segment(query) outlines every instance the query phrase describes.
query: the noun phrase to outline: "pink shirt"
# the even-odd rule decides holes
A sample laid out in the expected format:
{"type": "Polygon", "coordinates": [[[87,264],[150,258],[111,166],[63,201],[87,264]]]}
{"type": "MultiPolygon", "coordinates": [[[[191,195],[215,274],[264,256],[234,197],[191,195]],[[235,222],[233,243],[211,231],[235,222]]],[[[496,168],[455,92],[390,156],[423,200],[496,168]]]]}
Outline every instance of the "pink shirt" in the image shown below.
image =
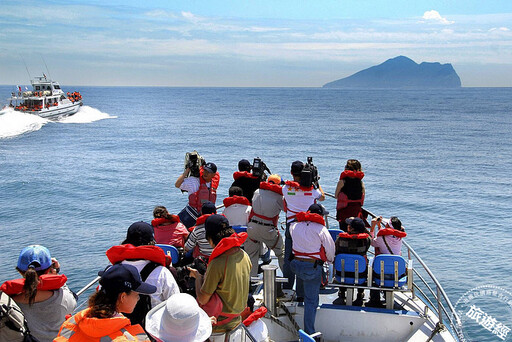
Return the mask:
{"type": "Polygon", "coordinates": [[[384,236],[380,236],[374,237],[375,233],[374,231],[372,234],[372,240],[371,245],[379,249],[379,253],[376,250],[376,255],[378,254],[386,254],[401,255],[402,239],[391,235],[385,235],[385,239],[391,250],[391,252],[387,247],[384,241],[384,236]]]}

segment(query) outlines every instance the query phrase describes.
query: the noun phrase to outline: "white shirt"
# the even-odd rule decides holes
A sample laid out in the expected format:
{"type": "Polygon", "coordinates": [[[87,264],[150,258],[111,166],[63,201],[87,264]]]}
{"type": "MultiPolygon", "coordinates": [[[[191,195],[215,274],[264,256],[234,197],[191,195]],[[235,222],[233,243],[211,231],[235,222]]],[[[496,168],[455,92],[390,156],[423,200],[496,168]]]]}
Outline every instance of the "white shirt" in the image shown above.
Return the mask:
{"type": "Polygon", "coordinates": [[[228,219],[230,226],[236,226],[240,225],[243,226],[247,226],[249,220],[249,216],[252,208],[253,207],[238,203],[235,203],[225,208],[223,212],[224,216],[228,219]]]}
{"type": "Polygon", "coordinates": [[[292,246],[293,250],[303,253],[314,253],[311,257],[320,258],[319,252],[322,245],[324,248],[326,253],[327,261],[332,262],[334,261],[335,251],[335,246],[334,241],[326,227],[318,223],[307,221],[303,221],[299,222],[293,222],[290,226],[290,234],[292,238],[292,246]]]}
{"type": "MultiPolygon", "coordinates": [[[[190,194],[194,193],[198,191],[200,187],[200,179],[197,177],[191,177],[193,176],[185,178],[183,182],[179,188],[181,190],[186,191],[190,194]]],[[[209,189],[211,185],[211,182],[209,182],[205,184],[209,189]]]]}
{"type": "MultiPolygon", "coordinates": [[[[150,274],[146,280],[147,283],[155,286],[157,289],[155,293],[149,295],[151,299],[151,303],[152,307],[154,307],[162,302],[166,300],[173,295],[180,292],[177,284],[171,272],[166,268],[162,266],[157,266],[150,274]]],[[[139,272],[140,273],[145,266],[151,261],[147,260],[140,260],[130,261],[124,260],[121,264],[128,264],[136,267],[139,272]]]]}
{"type": "Polygon", "coordinates": [[[321,197],[322,193],[317,189],[313,189],[310,191],[304,191],[299,188],[289,188],[288,185],[284,185],[282,190],[287,210],[286,214],[287,222],[290,222],[298,212],[307,211],[311,205],[315,203],[317,199],[321,197]]]}

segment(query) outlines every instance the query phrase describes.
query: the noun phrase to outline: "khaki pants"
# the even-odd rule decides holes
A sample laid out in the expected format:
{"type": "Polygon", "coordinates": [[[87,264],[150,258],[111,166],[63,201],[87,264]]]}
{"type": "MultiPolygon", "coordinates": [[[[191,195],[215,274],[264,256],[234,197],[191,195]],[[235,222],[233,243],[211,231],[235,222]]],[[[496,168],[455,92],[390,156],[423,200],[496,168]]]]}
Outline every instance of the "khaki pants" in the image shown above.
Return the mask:
{"type": "Polygon", "coordinates": [[[279,267],[282,269],[284,261],[284,247],[282,238],[277,228],[271,226],[267,226],[253,222],[249,222],[247,231],[248,237],[244,245],[245,250],[249,256],[252,264],[251,277],[258,275],[258,264],[261,248],[261,244],[263,243],[270,249],[274,251],[274,253],[278,259],[279,267]]]}

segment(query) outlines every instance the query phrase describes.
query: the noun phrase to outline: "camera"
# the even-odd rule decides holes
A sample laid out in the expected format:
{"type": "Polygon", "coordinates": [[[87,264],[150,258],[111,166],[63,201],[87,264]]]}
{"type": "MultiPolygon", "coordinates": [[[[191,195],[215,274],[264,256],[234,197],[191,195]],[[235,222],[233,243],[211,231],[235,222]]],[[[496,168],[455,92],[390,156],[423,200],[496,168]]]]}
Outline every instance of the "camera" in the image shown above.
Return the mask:
{"type": "Polygon", "coordinates": [[[186,176],[200,177],[200,167],[204,165],[206,163],[205,162],[204,158],[200,156],[198,152],[195,150],[192,152],[187,152],[185,156],[185,170],[187,167],[190,171],[190,173],[186,176]]]}
{"type": "Polygon", "coordinates": [[[265,170],[266,171],[270,174],[271,172],[266,165],[259,157],[253,159],[252,172],[253,175],[261,179],[263,179],[265,175],[264,174],[265,170]]]}
{"type": "Polygon", "coordinates": [[[316,188],[318,188],[318,182],[320,178],[318,174],[318,170],[316,166],[313,164],[313,160],[311,156],[307,158],[307,163],[305,164],[300,176],[300,185],[304,187],[309,187],[313,185],[316,188]]]}

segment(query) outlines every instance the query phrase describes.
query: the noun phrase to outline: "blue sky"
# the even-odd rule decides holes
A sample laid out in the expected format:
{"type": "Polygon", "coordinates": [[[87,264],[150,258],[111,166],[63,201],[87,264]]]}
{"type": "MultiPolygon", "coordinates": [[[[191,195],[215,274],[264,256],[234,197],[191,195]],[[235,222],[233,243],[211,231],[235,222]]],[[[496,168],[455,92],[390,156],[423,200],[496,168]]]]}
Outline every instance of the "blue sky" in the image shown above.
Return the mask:
{"type": "Polygon", "coordinates": [[[512,86],[512,0],[468,1],[388,1],[367,0],[349,1],[265,1],[175,1],[171,0],[139,1],[24,1],[0,0],[0,84],[28,83],[23,58],[32,76],[45,70],[41,55],[45,59],[52,77],[64,84],[75,85],[228,86],[319,86],[402,54],[416,61],[451,63],[461,78],[463,86],[512,86]]]}

